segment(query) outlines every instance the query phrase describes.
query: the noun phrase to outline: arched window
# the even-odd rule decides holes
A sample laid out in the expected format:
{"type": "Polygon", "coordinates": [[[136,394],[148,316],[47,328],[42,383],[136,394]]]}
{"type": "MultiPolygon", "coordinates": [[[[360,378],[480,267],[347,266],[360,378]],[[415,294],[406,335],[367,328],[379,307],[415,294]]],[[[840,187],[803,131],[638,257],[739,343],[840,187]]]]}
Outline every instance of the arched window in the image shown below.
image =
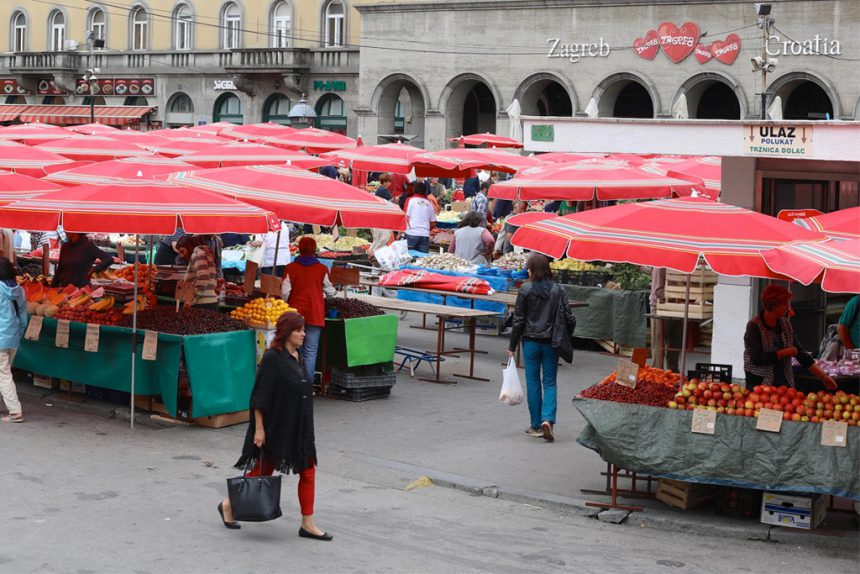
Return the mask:
{"type": "Polygon", "coordinates": [[[65,98],[62,96],[48,95],[43,97],[42,104],[45,105],[65,105],[65,98]]]}
{"type": "Polygon", "coordinates": [[[146,11],[143,7],[135,7],[131,13],[131,50],[146,50],[149,48],[148,35],[148,15],[146,11]]]}
{"type": "Polygon", "coordinates": [[[317,102],[316,107],[317,118],[316,119],[316,127],[339,133],[346,134],[347,125],[347,121],[343,99],[336,95],[332,94],[326,94],[317,102]]]}
{"type": "Polygon", "coordinates": [[[169,102],[166,117],[166,124],[170,127],[177,127],[193,125],[193,119],[194,107],[191,99],[186,93],[176,93],[169,102]]]}
{"type": "Polygon", "coordinates": [[[190,50],[192,47],[192,14],[190,8],[184,4],[180,4],[175,10],[173,15],[174,29],[174,45],[176,50],[190,50]]]}
{"type": "Polygon", "coordinates": [[[232,2],[225,5],[222,11],[222,20],[221,25],[223,34],[222,39],[222,47],[225,49],[236,49],[240,47],[241,29],[241,15],[239,7],[232,2]]]}
{"type": "Polygon", "coordinates": [[[345,13],[343,3],[339,0],[332,0],[325,6],[324,19],[324,47],[336,47],[343,46],[345,33],[344,27],[345,21],[345,13]]]}
{"type": "Polygon", "coordinates": [[[50,39],[49,51],[60,51],[64,50],[64,46],[66,34],[65,17],[63,13],[58,10],[54,10],[49,17],[50,39]]]}
{"type": "Polygon", "coordinates": [[[85,96],[82,100],[81,105],[86,106],[94,105],[97,106],[102,106],[106,105],[106,99],[102,96],[85,96]]]}
{"type": "Polygon", "coordinates": [[[266,101],[264,105],[262,120],[264,122],[271,122],[286,125],[290,124],[289,112],[291,107],[289,98],[283,94],[277,93],[270,96],[266,101]]]}
{"type": "Polygon", "coordinates": [[[220,96],[216,101],[213,114],[213,122],[225,121],[239,124],[243,123],[242,107],[241,102],[235,94],[227,93],[220,96]]]}
{"type": "Polygon", "coordinates": [[[106,40],[106,17],[104,11],[100,8],[95,8],[90,11],[88,19],[88,31],[92,35],[89,37],[93,40],[106,40]]]}
{"type": "Polygon", "coordinates": [[[275,6],[272,13],[272,24],[271,28],[272,40],[272,46],[276,48],[289,48],[289,38],[291,31],[291,7],[289,3],[285,1],[279,1],[275,6]]]}
{"type": "Polygon", "coordinates": [[[13,52],[24,52],[27,48],[27,20],[26,15],[22,12],[18,11],[13,14],[11,21],[11,48],[13,52]]]}
{"type": "Polygon", "coordinates": [[[148,101],[146,97],[140,96],[128,96],[124,99],[123,104],[125,106],[149,106],[148,101]]]}

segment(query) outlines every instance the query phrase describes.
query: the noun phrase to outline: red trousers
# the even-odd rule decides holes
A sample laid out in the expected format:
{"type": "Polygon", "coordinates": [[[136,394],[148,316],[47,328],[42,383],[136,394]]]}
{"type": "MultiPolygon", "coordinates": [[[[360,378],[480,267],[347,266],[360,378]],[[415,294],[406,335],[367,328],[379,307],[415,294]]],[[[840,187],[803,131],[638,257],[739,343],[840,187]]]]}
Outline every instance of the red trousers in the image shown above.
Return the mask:
{"type": "MultiPolygon", "coordinates": [[[[309,459],[310,466],[299,473],[298,492],[298,497],[302,516],[312,516],[314,512],[315,486],[315,460],[309,459]]],[[[256,467],[252,470],[246,473],[245,476],[271,476],[274,471],[274,467],[266,460],[262,460],[262,467],[256,467]]]]}

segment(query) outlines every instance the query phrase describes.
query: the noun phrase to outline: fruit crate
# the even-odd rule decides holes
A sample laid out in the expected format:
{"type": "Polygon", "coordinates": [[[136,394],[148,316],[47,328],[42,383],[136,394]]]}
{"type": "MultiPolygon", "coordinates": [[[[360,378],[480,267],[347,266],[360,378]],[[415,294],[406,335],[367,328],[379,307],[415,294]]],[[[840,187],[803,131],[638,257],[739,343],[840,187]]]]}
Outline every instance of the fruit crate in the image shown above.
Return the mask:
{"type": "Polygon", "coordinates": [[[716,497],[716,490],[713,486],[667,479],[660,479],[655,497],[670,506],[683,510],[691,510],[711,503],[716,497]]]}
{"type": "Polygon", "coordinates": [[[335,384],[331,384],[328,388],[329,393],[331,396],[354,402],[360,402],[377,399],[386,398],[390,396],[391,386],[382,387],[360,388],[345,388],[335,384]]]}
{"type": "Polygon", "coordinates": [[[396,374],[393,370],[372,375],[362,375],[352,372],[336,368],[331,368],[331,384],[344,389],[361,389],[391,387],[396,383],[396,374]]]}
{"type": "MultiPolygon", "coordinates": [[[[713,316],[713,309],[714,289],[718,279],[717,275],[706,266],[701,264],[690,274],[690,292],[688,318],[705,319],[713,316]]],[[[667,269],[664,294],[665,300],[657,303],[656,314],[664,316],[677,317],[683,317],[686,298],[686,288],[687,274],[667,269]]]]}

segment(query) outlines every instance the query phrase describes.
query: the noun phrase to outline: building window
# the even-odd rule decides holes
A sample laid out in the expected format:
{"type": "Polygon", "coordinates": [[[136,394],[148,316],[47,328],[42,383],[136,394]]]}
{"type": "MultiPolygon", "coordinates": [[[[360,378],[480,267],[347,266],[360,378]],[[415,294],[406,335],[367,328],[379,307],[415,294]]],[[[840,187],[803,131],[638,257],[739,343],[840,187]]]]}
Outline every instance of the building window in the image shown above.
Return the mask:
{"type": "Polygon", "coordinates": [[[53,11],[49,17],[50,35],[50,51],[61,51],[64,49],[65,37],[65,18],[63,13],[59,11],[53,11]]]}
{"type": "Polygon", "coordinates": [[[123,104],[125,106],[148,106],[148,101],[146,97],[140,96],[129,96],[124,99],[123,104]]]}
{"type": "Polygon", "coordinates": [[[283,125],[290,125],[289,111],[291,107],[289,98],[283,94],[277,93],[270,96],[265,102],[262,121],[276,123],[283,125]]]}
{"type": "Polygon", "coordinates": [[[345,134],[347,127],[347,121],[343,99],[336,95],[332,94],[325,94],[317,103],[315,107],[317,115],[316,122],[316,127],[330,131],[345,134]]]}
{"type": "Polygon", "coordinates": [[[344,45],[344,27],[345,19],[344,6],[340,0],[333,0],[325,6],[324,29],[324,43],[325,47],[338,47],[344,45]]]}
{"type": "Polygon", "coordinates": [[[224,49],[236,49],[240,47],[241,16],[239,8],[235,3],[230,3],[224,6],[222,13],[222,27],[223,33],[222,44],[224,49]]]}
{"type": "Polygon", "coordinates": [[[213,122],[225,121],[239,124],[243,124],[243,118],[241,106],[241,102],[235,94],[229,93],[220,96],[216,101],[213,114],[213,122]]]}
{"type": "Polygon", "coordinates": [[[89,15],[89,31],[91,35],[90,40],[106,40],[106,17],[104,11],[99,8],[94,8],[89,15]]]}
{"type": "Polygon", "coordinates": [[[175,9],[174,16],[174,41],[175,49],[180,50],[190,50],[192,46],[192,17],[191,12],[187,5],[182,4],[175,9]]]}
{"type": "Polygon", "coordinates": [[[288,2],[281,1],[276,4],[272,13],[272,45],[276,48],[289,48],[289,38],[291,30],[291,8],[288,2]]]}
{"type": "Polygon", "coordinates": [[[102,106],[106,105],[106,101],[104,97],[100,96],[85,96],[82,100],[81,104],[85,106],[102,106]]]}
{"type": "Polygon", "coordinates": [[[131,50],[148,50],[148,15],[145,9],[141,7],[136,7],[131,14],[131,24],[132,30],[131,41],[131,50]]]}
{"type": "Polygon", "coordinates": [[[192,100],[187,94],[181,93],[177,93],[172,98],[168,104],[168,108],[166,116],[166,122],[169,127],[174,127],[189,126],[193,125],[193,120],[194,108],[192,100]]]}
{"type": "Polygon", "coordinates": [[[12,52],[24,52],[27,48],[27,20],[25,14],[22,12],[16,12],[12,18],[12,52]]]}

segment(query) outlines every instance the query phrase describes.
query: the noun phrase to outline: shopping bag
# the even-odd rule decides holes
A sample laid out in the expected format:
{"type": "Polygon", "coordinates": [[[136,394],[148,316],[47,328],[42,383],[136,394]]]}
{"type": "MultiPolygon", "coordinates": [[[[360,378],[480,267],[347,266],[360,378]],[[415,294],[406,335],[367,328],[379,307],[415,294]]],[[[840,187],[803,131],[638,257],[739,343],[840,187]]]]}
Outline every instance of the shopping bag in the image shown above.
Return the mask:
{"type": "Polygon", "coordinates": [[[516,365],[513,357],[510,357],[507,365],[503,372],[503,382],[499,401],[512,406],[520,404],[523,400],[524,396],[516,365]]]}
{"type": "MultiPolygon", "coordinates": [[[[283,515],[280,506],[281,480],[280,474],[270,476],[240,476],[227,479],[228,493],[234,521],[259,522],[274,520],[283,515]]],[[[262,461],[260,457],[257,462],[257,468],[262,468],[262,461]]]]}

